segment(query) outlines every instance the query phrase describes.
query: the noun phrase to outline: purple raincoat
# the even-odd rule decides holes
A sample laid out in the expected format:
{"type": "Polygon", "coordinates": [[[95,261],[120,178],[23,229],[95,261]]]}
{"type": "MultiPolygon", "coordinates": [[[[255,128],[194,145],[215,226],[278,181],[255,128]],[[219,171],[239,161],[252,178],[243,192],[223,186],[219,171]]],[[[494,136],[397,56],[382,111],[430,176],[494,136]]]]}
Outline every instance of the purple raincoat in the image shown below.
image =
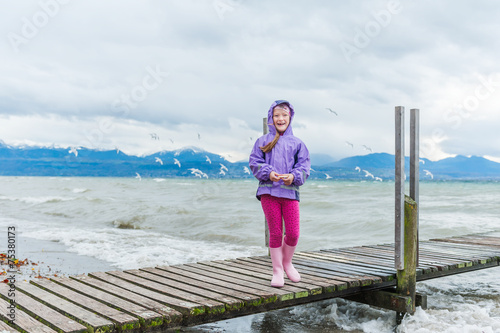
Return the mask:
{"type": "Polygon", "coordinates": [[[269,133],[258,138],[255,143],[249,158],[249,165],[254,175],[259,181],[259,186],[256,195],[258,199],[264,194],[269,194],[273,196],[297,200],[300,200],[299,193],[299,187],[304,184],[310,173],[310,159],[308,150],[305,144],[298,138],[293,135],[292,126],[292,122],[294,115],[294,111],[293,107],[288,101],[282,100],[278,100],[273,103],[268,112],[268,121],[269,133]],[[272,150],[265,154],[260,148],[274,139],[277,130],[273,124],[273,110],[275,106],[286,102],[290,109],[290,121],[289,125],[272,150]],[[283,180],[276,182],[272,182],[269,177],[271,171],[281,174],[291,173],[294,177],[293,183],[289,186],[285,185],[283,180]]]}

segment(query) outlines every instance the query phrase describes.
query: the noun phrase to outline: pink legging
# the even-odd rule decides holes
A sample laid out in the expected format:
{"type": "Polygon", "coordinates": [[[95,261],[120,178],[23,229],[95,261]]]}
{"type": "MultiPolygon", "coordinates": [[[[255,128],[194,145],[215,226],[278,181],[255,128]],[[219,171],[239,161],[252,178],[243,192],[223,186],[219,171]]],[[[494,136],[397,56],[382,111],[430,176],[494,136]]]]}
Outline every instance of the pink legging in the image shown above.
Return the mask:
{"type": "Polygon", "coordinates": [[[279,198],[267,194],[261,196],[261,203],[269,228],[269,247],[274,248],[280,247],[282,244],[282,220],[284,220],[286,233],[284,242],[290,246],[296,246],[298,242],[300,231],[300,226],[299,201],[285,198],[279,198]]]}

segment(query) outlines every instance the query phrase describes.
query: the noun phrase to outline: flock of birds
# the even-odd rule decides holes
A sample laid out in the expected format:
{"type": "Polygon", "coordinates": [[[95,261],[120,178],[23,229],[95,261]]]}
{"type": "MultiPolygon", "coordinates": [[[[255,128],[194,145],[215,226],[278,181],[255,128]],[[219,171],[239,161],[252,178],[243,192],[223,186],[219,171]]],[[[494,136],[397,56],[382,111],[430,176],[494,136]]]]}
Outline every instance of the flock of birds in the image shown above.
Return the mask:
{"type": "MultiPolygon", "coordinates": [[[[367,170],[362,170],[360,167],[356,166],[355,171],[360,172],[358,173],[365,172],[365,177],[369,177],[375,181],[383,182],[383,179],[375,176],[367,170]]],[[[200,170],[195,168],[190,168],[191,174],[199,178],[208,178],[207,174],[200,170]]],[[[224,164],[220,163],[220,167],[219,174],[223,176],[228,172],[228,168],[224,164]]],[[[78,156],[78,151],[79,147],[70,147],[69,153],[78,156]]],[[[160,140],[159,134],[155,133],[149,133],[152,140],[160,140]]],[[[324,108],[332,114],[338,117],[338,112],[330,108],[324,108]]],[[[429,170],[423,170],[426,176],[432,178],[433,180],[434,176],[429,170]]],[[[181,168],[181,162],[177,158],[173,158],[174,164],[181,168]]],[[[158,157],[155,157],[155,163],[159,163],[160,165],[164,165],[163,160],[158,157]]],[[[366,145],[362,145],[363,149],[370,152],[374,152],[372,148],[366,145]]],[[[251,173],[248,167],[244,166],[244,173],[251,174],[251,173]]],[[[354,149],[354,144],[348,141],[344,143],[354,149]]],[[[210,164],[213,162],[209,158],[206,154],[206,162],[210,164]]],[[[327,180],[332,178],[329,174],[324,173],[327,180]]],[[[142,180],[140,174],[136,172],[136,178],[142,180]]],[[[197,132],[198,140],[201,140],[201,134],[197,132]]],[[[169,138],[169,140],[173,145],[174,141],[173,138],[169,138]]],[[[115,147],[117,154],[120,152],[119,148],[115,147]]],[[[425,161],[420,160],[421,163],[425,164],[425,161]]],[[[250,138],[251,142],[253,139],[251,136],[250,138]]],[[[225,154],[229,157],[232,155],[225,154]]],[[[311,169],[312,172],[316,170],[311,169]]]]}

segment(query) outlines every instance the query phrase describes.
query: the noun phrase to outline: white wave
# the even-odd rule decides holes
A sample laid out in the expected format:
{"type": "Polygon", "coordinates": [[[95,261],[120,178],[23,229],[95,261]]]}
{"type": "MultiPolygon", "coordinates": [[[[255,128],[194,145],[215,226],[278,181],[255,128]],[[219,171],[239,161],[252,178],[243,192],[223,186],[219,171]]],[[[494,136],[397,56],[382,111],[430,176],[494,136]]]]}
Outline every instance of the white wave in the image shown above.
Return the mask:
{"type": "Polygon", "coordinates": [[[245,256],[262,255],[265,251],[260,247],[252,247],[235,245],[217,242],[210,242],[181,239],[158,233],[140,230],[120,229],[103,229],[91,231],[74,228],[72,229],[46,229],[22,233],[22,236],[51,241],[58,241],[67,246],[69,251],[106,261],[120,269],[133,269],[163,265],[171,265],[219,259],[235,258],[245,256]]]}
{"type": "Polygon", "coordinates": [[[71,191],[74,193],[84,193],[90,191],[89,189],[83,188],[75,188],[71,191]]]}

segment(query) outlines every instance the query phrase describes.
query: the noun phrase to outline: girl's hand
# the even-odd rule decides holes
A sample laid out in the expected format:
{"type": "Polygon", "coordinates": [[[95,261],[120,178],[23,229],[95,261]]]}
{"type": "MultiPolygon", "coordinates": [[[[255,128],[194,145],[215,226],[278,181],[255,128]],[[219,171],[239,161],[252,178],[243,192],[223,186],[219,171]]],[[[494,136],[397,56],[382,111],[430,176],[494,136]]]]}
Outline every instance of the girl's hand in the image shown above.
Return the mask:
{"type": "Polygon", "coordinates": [[[276,173],[273,171],[272,170],[269,176],[270,180],[274,182],[278,182],[280,179],[280,175],[276,173]]]}
{"type": "Polygon", "coordinates": [[[281,175],[281,179],[283,179],[285,185],[290,186],[293,182],[294,178],[293,174],[283,174],[285,175],[281,175]]]}

